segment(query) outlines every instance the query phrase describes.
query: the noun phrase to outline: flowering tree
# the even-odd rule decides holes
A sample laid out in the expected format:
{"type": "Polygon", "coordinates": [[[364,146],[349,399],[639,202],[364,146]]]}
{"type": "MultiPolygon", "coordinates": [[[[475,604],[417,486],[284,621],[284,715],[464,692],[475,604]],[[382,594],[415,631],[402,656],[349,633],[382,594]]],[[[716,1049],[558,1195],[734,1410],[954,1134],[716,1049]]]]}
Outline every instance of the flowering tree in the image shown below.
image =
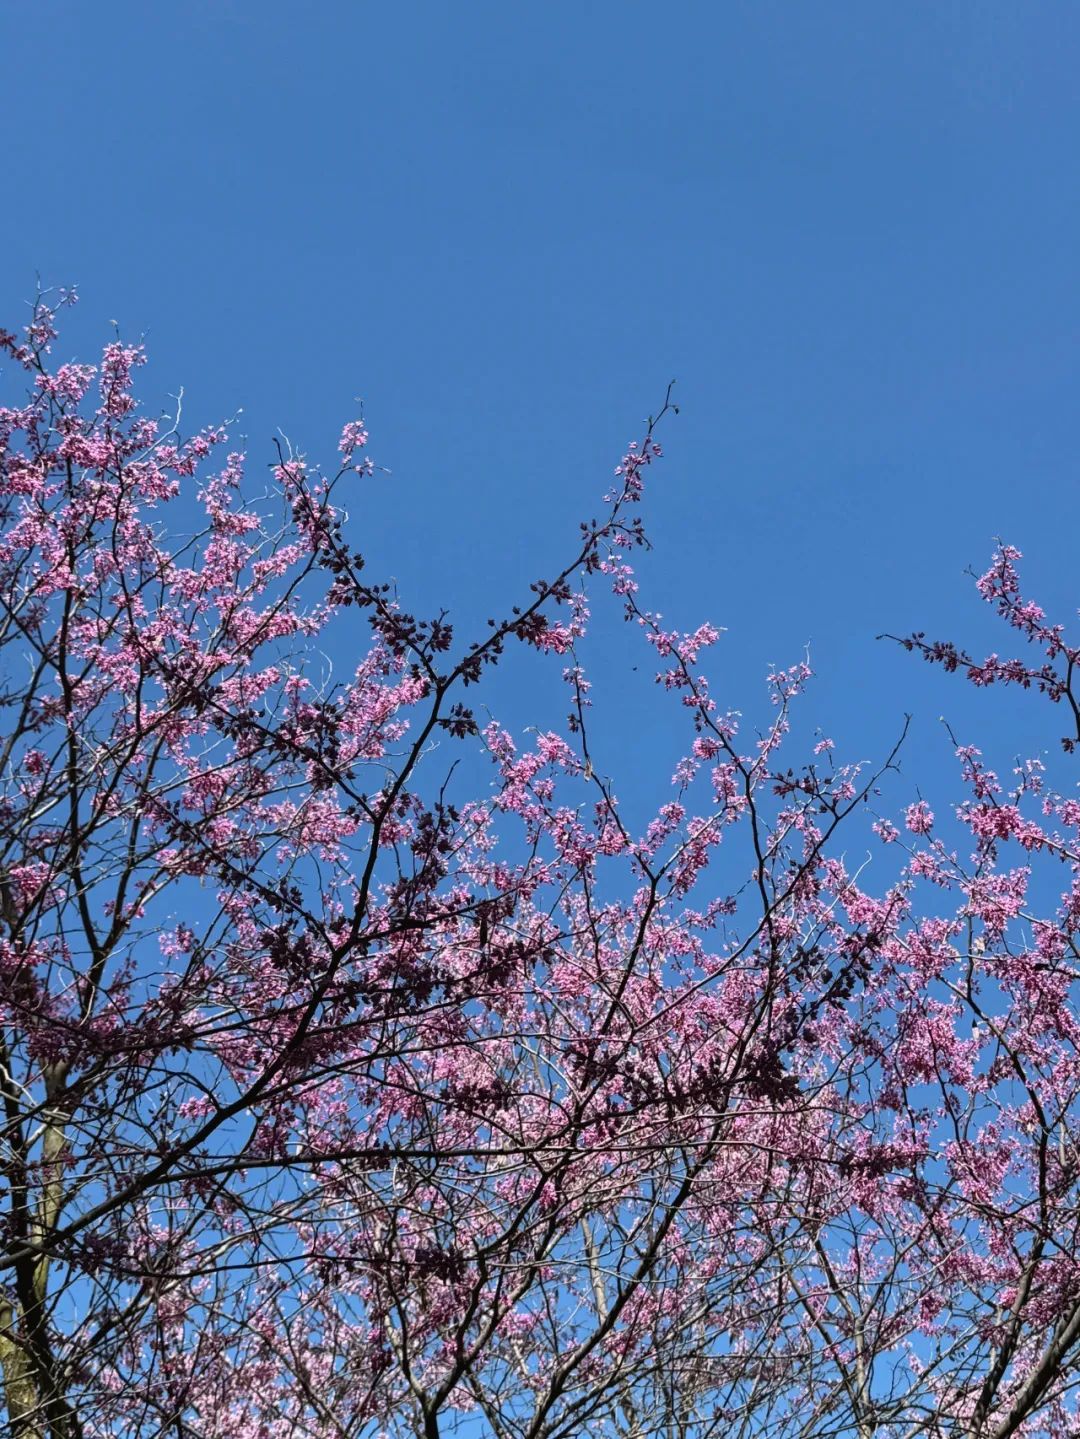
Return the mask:
{"type": "MultiPolygon", "coordinates": [[[[477,640],[458,644],[446,619],[408,615],[388,585],[369,581],[337,504],[371,473],[362,423],[345,425],[333,476],[284,450],[273,467],[275,515],[253,507],[224,429],[194,435],[140,415],[130,389],[139,350],[111,344],[97,368],[49,363],[56,316],[39,300],[25,337],[0,337],[30,393],[0,412],[0,620],[4,665],[0,845],[0,1375],[13,1439],[172,1435],[185,1439],[491,1434],[503,1439],[737,1435],[1076,1435],[1072,1387],[1080,1341],[1075,1122],[1080,1066],[1074,1010],[1080,808],[1028,764],[1004,787],[970,746],[960,750],[966,851],[940,837],[925,803],[909,808],[904,832],[876,820],[886,879],[874,895],[838,856],[837,831],[859,833],[882,772],[835,763],[827,739],[795,766],[780,756],[806,665],[769,676],[770,721],[749,740],[712,699],[701,661],[717,630],[669,631],[641,602],[629,556],[644,540],[637,507],[658,447],[652,420],[563,568],[477,640]],[[608,588],[649,649],[687,735],[668,803],[636,831],[591,741],[584,649],[590,586],[608,588]],[[468,697],[513,642],[556,658],[571,710],[564,731],[519,736],[476,721],[468,697]],[[493,783],[470,798],[456,794],[446,744],[486,755],[493,783]],[[354,636],[350,677],[333,684],[317,651],[345,617],[354,636]],[[1036,908],[1035,859],[1066,879],[1065,896],[1036,908]]],[[[984,582],[1066,678],[1043,687],[1070,697],[1073,652],[1016,593],[1011,551],[984,582]]]]}

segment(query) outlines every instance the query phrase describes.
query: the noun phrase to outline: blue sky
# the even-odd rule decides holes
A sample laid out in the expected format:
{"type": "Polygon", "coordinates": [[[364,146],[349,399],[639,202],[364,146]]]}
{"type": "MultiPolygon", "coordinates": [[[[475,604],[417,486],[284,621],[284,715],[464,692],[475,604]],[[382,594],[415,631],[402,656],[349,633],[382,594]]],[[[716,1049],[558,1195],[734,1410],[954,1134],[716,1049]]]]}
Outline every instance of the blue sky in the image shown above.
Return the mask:
{"type": "MultiPolygon", "coordinates": [[[[1074,165],[1080,132],[1080,10],[1068,3],[688,3],[370,4],[227,0],[179,5],[45,0],[4,13],[7,218],[0,241],[0,311],[11,326],[35,283],[78,283],[83,299],[62,348],[90,359],[115,318],[128,338],[145,333],[153,357],[144,392],[153,403],[183,384],[192,424],[242,411],[253,466],[268,458],[278,425],[314,458],[326,455],[362,395],[376,460],[392,469],[352,506],[356,541],[421,611],[448,605],[469,631],[553,567],[597,504],[620,452],[676,376],[682,415],[667,426],[646,516],[657,549],[642,566],[646,601],[684,629],[707,617],[728,628],[711,668],[720,701],[753,712],[767,665],[798,660],[808,642],[819,678],[807,711],[848,756],[882,754],[908,710],[916,717],[898,801],[954,792],[938,714],[1000,758],[1057,744],[1059,722],[1040,705],[978,695],[873,638],[878,631],[923,628],[1007,649],[962,573],[985,565],[997,533],[1024,549],[1033,588],[1061,618],[1076,612],[1080,199],[1074,165]]],[[[641,774],[662,749],[657,710],[629,638],[610,615],[600,621],[597,704],[609,769],[641,774]]],[[[513,723],[534,719],[534,682],[515,664],[488,698],[513,723]]]]}

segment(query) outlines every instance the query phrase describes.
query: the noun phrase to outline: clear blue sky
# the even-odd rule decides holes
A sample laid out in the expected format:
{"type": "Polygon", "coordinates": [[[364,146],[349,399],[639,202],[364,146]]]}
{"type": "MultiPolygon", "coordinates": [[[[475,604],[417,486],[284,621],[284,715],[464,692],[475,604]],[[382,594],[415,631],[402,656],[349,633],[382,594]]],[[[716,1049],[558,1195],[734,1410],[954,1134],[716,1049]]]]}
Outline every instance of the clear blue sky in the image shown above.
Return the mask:
{"type": "MultiPolygon", "coordinates": [[[[340,425],[363,395],[376,459],[394,471],[355,512],[357,540],[422,610],[447,602],[468,627],[503,605],[559,557],[602,491],[623,445],[675,376],[683,414],[669,426],[646,516],[657,548],[645,566],[646,598],[673,623],[728,626],[712,670],[719,699],[751,711],[767,663],[795,661],[809,641],[819,678],[811,711],[847,754],[880,754],[908,709],[917,717],[907,770],[933,789],[944,759],[936,716],[946,710],[965,736],[1013,748],[1056,743],[1059,727],[1042,705],[988,701],[873,639],[878,630],[920,627],[1000,644],[961,571],[984,563],[999,532],[1024,549],[1035,588],[1066,618],[1076,611],[1080,196],[1080,8],[1071,3],[726,2],[330,3],[45,0],[6,8],[0,26],[7,122],[5,223],[0,237],[2,322],[14,324],[35,280],[79,284],[83,298],[64,347],[90,359],[112,320],[151,345],[148,398],[185,386],[191,421],[211,422],[241,407],[253,461],[267,459],[277,425],[313,456],[330,456],[340,425]]],[[[616,663],[600,667],[611,705],[610,768],[646,758],[655,742],[647,676],[619,678],[630,653],[616,629],[616,663]]],[[[529,718],[529,696],[515,667],[495,694],[510,719],[529,718]]]]}

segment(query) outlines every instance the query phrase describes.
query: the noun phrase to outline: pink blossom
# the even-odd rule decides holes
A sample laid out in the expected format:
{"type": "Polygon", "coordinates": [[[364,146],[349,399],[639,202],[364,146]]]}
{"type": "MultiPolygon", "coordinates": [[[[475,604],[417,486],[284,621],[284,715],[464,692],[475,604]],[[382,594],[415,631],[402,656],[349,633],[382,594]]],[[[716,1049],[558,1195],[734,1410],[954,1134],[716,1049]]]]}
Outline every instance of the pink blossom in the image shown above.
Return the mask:
{"type": "Polygon", "coordinates": [[[913,833],[919,835],[930,834],[934,821],[934,816],[925,801],[919,801],[908,806],[905,815],[905,822],[908,829],[913,833]]]}

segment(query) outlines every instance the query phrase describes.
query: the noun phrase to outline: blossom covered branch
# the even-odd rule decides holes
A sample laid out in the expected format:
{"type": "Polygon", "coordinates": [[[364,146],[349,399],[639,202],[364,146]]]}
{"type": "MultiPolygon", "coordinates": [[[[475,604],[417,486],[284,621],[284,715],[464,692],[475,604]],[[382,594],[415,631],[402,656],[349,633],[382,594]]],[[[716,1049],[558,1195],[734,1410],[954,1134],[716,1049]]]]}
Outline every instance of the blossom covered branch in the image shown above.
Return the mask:
{"type": "MultiPolygon", "coordinates": [[[[639,509],[670,397],[619,466],[600,519],[585,524],[561,569],[463,646],[447,618],[410,615],[387,583],[370,580],[339,506],[371,477],[366,427],[347,423],[329,476],[284,447],[272,466],[276,515],[254,509],[226,427],[189,436],[141,414],[131,386],[142,352],[113,343],[97,367],[51,364],[57,315],[42,298],[24,335],[0,339],[29,393],[0,411],[0,706],[0,1379],[14,1438],[353,1439],[483,1432],[504,1439],[740,1435],[1075,1436],[1080,1323],[1076,1132],[1080,805],[1032,762],[1001,781],[974,746],[958,747],[959,805],[911,803],[902,828],[874,811],[895,751],[876,768],[839,762],[827,738],[792,758],[792,716],[811,674],[805,662],[768,676],[766,718],[756,735],[716,699],[704,666],[718,628],[668,629],[642,602],[631,558],[646,541],[639,509]],[[641,638],[683,743],[666,799],[641,825],[603,762],[586,660],[605,589],[641,638]],[[572,711],[562,733],[478,724],[472,696],[515,642],[561,670],[572,711]],[[439,740],[482,758],[492,782],[464,795],[439,740]],[[348,621],[351,673],[335,682],[318,655],[348,621]],[[875,843],[876,890],[844,858],[862,841],[875,843]]],[[[987,589],[1009,621],[1047,648],[1046,694],[1071,698],[1072,650],[1018,594],[1006,551],[987,589]]]]}

